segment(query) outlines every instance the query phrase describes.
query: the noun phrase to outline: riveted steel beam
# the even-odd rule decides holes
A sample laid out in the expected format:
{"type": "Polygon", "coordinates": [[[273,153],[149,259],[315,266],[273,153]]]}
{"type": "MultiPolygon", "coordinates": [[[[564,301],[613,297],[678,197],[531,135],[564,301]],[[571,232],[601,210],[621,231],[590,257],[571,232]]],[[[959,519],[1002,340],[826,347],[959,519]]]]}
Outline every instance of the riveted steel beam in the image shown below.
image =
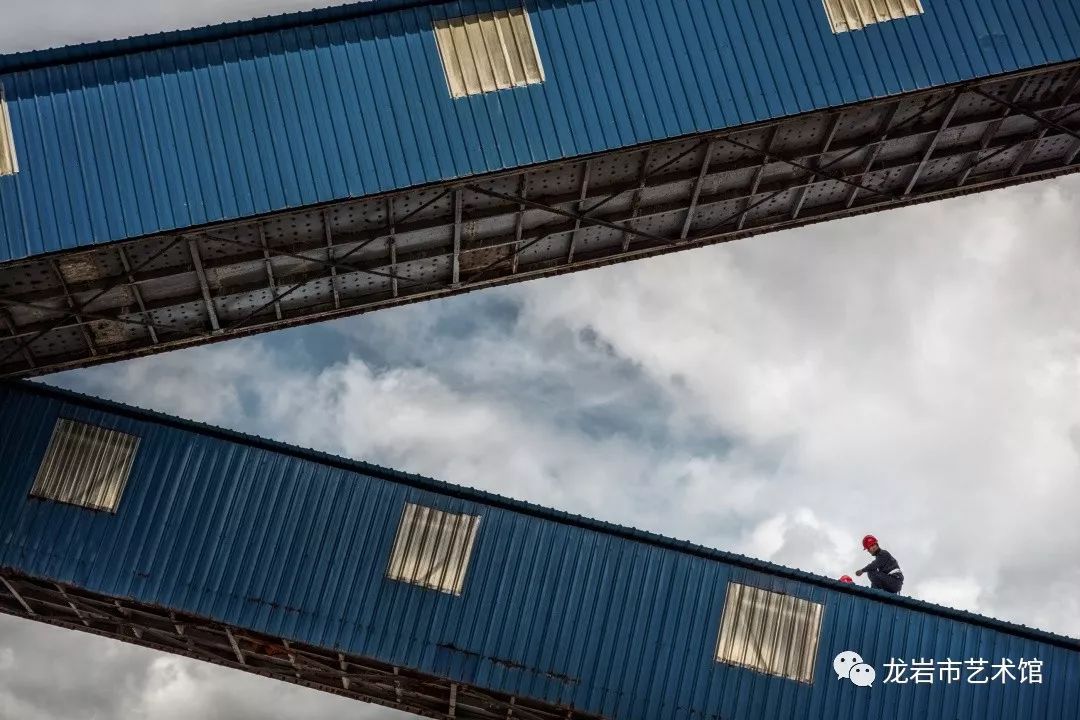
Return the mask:
{"type": "Polygon", "coordinates": [[[913,172],[903,193],[904,198],[909,196],[919,181],[938,145],[943,135],[949,127],[963,96],[962,92],[956,91],[944,116],[940,126],[928,145],[918,165],[913,172]]]}
{"type": "Polygon", "coordinates": [[[14,586],[7,578],[0,576],[0,584],[3,584],[6,589],[15,599],[18,603],[25,611],[29,616],[33,617],[37,614],[35,612],[14,586]]]}
{"type": "Polygon", "coordinates": [[[566,261],[567,264],[572,264],[578,236],[581,229],[583,215],[585,211],[585,202],[588,196],[589,181],[592,168],[592,161],[587,161],[583,164],[579,196],[576,208],[576,217],[573,230],[570,234],[569,245],[566,261]]]}
{"type": "Polygon", "coordinates": [[[186,231],[182,234],[129,240],[83,252],[62,284],[41,257],[0,266],[0,376],[25,376],[158,352],[539,277],[564,273],[836,218],[1049,177],[1076,171],[1080,101],[1066,90],[1076,80],[1080,62],[943,89],[939,88],[743,127],[487,175],[186,231]],[[198,245],[201,272],[189,249],[193,239],[198,245]],[[587,162],[592,170],[585,184],[582,171],[587,162]],[[208,318],[213,308],[219,330],[208,318]],[[707,164],[708,144],[716,143],[707,164]]]}
{"type": "Polygon", "coordinates": [[[207,314],[211,327],[214,332],[219,332],[221,328],[205,271],[203,265],[200,252],[199,252],[197,240],[193,238],[188,240],[188,247],[191,257],[198,279],[207,314]]]}
{"type": "Polygon", "coordinates": [[[820,158],[825,156],[831,148],[843,118],[843,113],[836,113],[829,123],[825,138],[819,151],[817,160],[810,161],[813,167],[809,180],[799,191],[791,213],[791,219],[796,220],[801,212],[810,188],[818,176],[818,171],[823,164],[820,158]]]}
{"type": "Polygon", "coordinates": [[[711,140],[706,146],[699,173],[694,185],[684,221],[679,235],[680,239],[685,240],[689,233],[692,224],[696,214],[697,207],[709,168],[716,145],[716,140],[711,140]]]}

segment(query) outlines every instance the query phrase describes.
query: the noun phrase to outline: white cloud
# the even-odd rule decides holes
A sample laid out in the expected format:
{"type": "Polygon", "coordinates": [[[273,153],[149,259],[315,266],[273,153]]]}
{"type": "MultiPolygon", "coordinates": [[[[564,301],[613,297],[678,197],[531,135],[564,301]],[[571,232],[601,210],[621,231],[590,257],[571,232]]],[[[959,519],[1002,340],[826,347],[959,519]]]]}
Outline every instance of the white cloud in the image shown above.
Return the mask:
{"type": "Polygon", "coordinates": [[[212,423],[239,427],[293,443],[555,506],[576,508],[633,523],[635,508],[628,503],[612,504],[610,491],[620,485],[626,493],[638,488],[648,492],[650,460],[622,438],[594,441],[562,428],[533,422],[527,409],[495,398],[471,398],[449,387],[432,371],[421,368],[393,368],[377,372],[356,356],[308,374],[283,365],[258,341],[182,352],[145,362],[137,361],[107,372],[94,372],[82,387],[93,392],[212,423]],[[219,396],[203,404],[192,388],[222,388],[219,396]],[[253,397],[254,407],[243,407],[240,395],[253,397]]]}
{"type": "MultiPolygon", "coordinates": [[[[1010,565],[1027,563],[1058,579],[1067,548],[1080,542],[1080,527],[1068,517],[1080,501],[1080,456],[1075,443],[1080,420],[1080,246],[1076,242],[1078,182],[1074,179],[866,217],[757,239],[688,256],[677,256],[566,278],[557,289],[540,283],[525,288],[526,314],[536,323],[589,328],[679,400],[672,422],[732,435],[757,456],[756,466],[774,465],[757,500],[780,512],[759,517],[751,545],[768,556],[785,557],[770,533],[782,533],[798,508],[806,508],[855,539],[864,529],[877,531],[905,564],[911,593],[943,596],[970,608],[1021,620],[1046,600],[1009,593],[1010,565]],[[963,591],[943,591],[940,578],[944,565],[966,579],[963,591]]],[[[1080,632],[1076,617],[1063,612],[1050,625],[1066,632],[1080,632]]],[[[791,555],[818,568],[832,554],[791,555]]]]}
{"type": "Polygon", "coordinates": [[[941,577],[925,579],[920,583],[921,599],[949,607],[962,608],[978,607],[984,583],[973,577],[960,575],[953,577],[941,577]]]}
{"type": "Polygon", "coordinates": [[[19,718],[23,720],[47,720],[53,716],[42,713],[9,691],[0,684],[0,717],[7,718],[19,718]]]}

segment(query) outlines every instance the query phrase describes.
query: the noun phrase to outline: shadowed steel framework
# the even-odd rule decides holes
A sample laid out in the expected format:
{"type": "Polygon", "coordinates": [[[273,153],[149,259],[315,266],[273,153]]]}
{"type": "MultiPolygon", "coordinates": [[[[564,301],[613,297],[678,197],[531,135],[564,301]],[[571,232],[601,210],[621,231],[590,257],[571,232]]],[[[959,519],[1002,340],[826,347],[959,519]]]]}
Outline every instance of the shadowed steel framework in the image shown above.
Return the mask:
{"type": "Polygon", "coordinates": [[[856,21],[863,3],[739,0],[641,3],[609,0],[432,3],[380,0],[355,6],[157,36],[0,58],[0,73],[19,169],[0,179],[0,376],[27,376],[167,350],[746,237],[761,233],[1061,175],[1077,170],[1080,151],[1080,13],[1072,0],[1024,3],[933,0],[856,21]],[[438,45],[436,28],[460,28],[453,44],[438,45]],[[512,71],[527,55],[535,70],[524,80],[512,71]],[[462,49],[495,37],[483,54],[462,49]]]}

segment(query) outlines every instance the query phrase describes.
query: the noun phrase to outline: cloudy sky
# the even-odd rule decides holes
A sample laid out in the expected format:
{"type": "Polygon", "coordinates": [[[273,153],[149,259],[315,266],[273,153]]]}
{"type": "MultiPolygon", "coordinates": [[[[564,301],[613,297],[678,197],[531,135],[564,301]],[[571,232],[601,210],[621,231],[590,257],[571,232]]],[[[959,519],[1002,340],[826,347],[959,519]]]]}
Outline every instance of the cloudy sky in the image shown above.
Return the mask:
{"type": "MultiPolygon", "coordinates": [[[[839,222],[671,256],[48,378],[54,384],[502,493],[837,577],[866,561],[857,541],[866,530],[877,533],[905,567],[910,595],[1080,637],[1080,524],[1074,520],[1080,493],[1080,180],[1073,178],[839,222]],[[191,394],[192,386],[219,388],[214,394],[191,394]]],[[[80,634],[0,617],[0,718],[35,720],[70,718],[330,718],[387,719],[405,716],[306,690],[80,634]]],[[[5,8],[0,53],[305,8],[313,1],[261,0],[113,0],[105,4],[39,0],[5,8]]]]}

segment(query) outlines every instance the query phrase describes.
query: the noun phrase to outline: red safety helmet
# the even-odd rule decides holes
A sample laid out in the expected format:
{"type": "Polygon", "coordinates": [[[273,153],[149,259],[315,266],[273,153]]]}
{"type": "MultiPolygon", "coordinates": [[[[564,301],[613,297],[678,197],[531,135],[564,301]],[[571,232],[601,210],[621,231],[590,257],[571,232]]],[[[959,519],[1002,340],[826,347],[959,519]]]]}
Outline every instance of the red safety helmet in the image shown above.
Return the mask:
{"type": "Polygon", "coordinates": [[[853,584],[854,580],[848,575],[844,575],[839,578],[840,583],[849,583],[853,584]]]}
{"type": "Polygon", "coordinates": [[[873,535],[868,534],[864,537],[862,541],[862,545],[865,550],[869,550],[872,546],[878,544],[877,538],[873,535]]]}

